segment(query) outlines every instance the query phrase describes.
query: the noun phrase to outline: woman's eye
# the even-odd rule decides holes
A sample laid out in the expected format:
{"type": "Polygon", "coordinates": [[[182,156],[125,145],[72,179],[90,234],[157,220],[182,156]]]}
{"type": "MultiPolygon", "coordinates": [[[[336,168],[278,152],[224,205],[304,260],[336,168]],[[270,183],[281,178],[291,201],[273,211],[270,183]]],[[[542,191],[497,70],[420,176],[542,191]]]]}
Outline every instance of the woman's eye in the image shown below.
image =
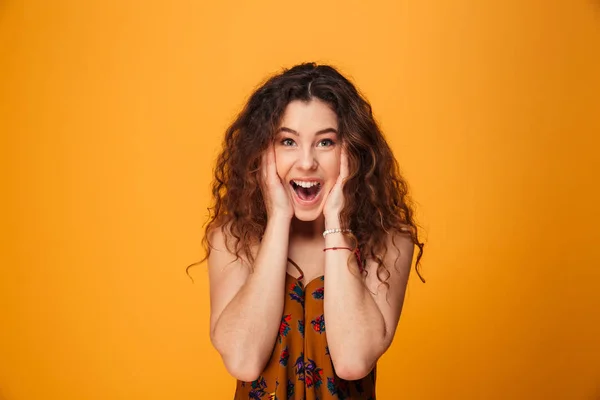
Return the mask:
{"type": "Polygon", "coordinates": [[[294,145],[294,141],[292,139],[286,138],[281,141],[281,143],[282,145],[287,146],[292,146],[294,145]]]}
{"type": "Polygon", "coordinates": [[[335,143],[330,139],[325,139],[321,141],[320,140],[319,145],[321,147],[329,147],[334,145],[335,143]]]}

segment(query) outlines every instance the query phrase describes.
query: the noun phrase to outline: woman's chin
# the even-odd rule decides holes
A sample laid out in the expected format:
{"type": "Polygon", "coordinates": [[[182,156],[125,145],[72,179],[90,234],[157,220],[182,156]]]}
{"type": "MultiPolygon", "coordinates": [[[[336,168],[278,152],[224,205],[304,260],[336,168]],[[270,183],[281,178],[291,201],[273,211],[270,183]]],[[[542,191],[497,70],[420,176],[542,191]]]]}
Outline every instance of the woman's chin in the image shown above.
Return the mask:
{"type": "Polygon", "coordinates": [[[294,217],[300,221],[308,222],[317,220],[322,214],[322,204],[309,209],[301,209],[297,207],[294,207],[294,217]]]}

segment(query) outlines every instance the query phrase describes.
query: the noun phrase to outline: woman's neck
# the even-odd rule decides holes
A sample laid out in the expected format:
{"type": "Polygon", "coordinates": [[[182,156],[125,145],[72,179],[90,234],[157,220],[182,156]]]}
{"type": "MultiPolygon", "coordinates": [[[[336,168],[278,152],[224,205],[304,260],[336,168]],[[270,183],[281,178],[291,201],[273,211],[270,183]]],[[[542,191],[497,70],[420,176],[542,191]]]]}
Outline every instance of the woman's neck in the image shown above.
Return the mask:
{"type": "Polygon", "coordinates": [[[305,240],[314,240],[322,238],[322,234],[324,229],[325,223],[324,217],[322,214],[319,218],[313,221],[301,221],[294,217],[292,219],[290,229],[290,237],[294,239],[305,240]]]}

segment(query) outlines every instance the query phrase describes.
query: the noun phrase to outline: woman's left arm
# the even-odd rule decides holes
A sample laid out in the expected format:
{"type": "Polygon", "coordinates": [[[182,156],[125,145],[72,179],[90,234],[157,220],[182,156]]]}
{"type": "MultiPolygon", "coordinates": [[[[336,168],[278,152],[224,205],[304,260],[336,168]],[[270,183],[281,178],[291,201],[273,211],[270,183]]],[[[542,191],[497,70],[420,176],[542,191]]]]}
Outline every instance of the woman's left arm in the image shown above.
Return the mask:
{"type": "MultiPolygon", "coordinates": [[[[385,287],[377,277],[377,263],[369,259],[363,260],[364,266],[368,273],[366,278],[359,274],[359,268],[355,257],[349,258],[348,250],[339,250],[325,251],[325,284],[324,309],[328,347],[336,373],[341,379],[352,380],[361,379],[373,369],[378,359],[391,345],[401,313],[414,250],[410,234],[398,234],[387,237],[387,253],[383,261],[390,274],[387,280],[389,287],[385,287]]],[[[339,232],[325,236],[325,247],[353,247],[351,240],[339,232]]],[[[326,219],[326,229],[339,227],[339,220],[333,221],[326,219]]],[[[384,271],[383,278],[387,275],[384,271]]]]}

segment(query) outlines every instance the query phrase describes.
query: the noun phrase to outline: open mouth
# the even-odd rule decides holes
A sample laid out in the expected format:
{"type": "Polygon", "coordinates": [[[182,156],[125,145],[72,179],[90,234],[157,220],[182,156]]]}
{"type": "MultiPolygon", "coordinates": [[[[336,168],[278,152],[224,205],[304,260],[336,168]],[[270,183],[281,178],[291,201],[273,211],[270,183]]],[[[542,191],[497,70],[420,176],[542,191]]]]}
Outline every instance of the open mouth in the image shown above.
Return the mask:
{"type": "Polygon", "coordinates": [[[320,182],[313,183],[310,187],[301,186],[293,181],[289,182],[299,199],[303,201],[308,202],[315,200],[319,194],[322,186],[320,182]]]}

